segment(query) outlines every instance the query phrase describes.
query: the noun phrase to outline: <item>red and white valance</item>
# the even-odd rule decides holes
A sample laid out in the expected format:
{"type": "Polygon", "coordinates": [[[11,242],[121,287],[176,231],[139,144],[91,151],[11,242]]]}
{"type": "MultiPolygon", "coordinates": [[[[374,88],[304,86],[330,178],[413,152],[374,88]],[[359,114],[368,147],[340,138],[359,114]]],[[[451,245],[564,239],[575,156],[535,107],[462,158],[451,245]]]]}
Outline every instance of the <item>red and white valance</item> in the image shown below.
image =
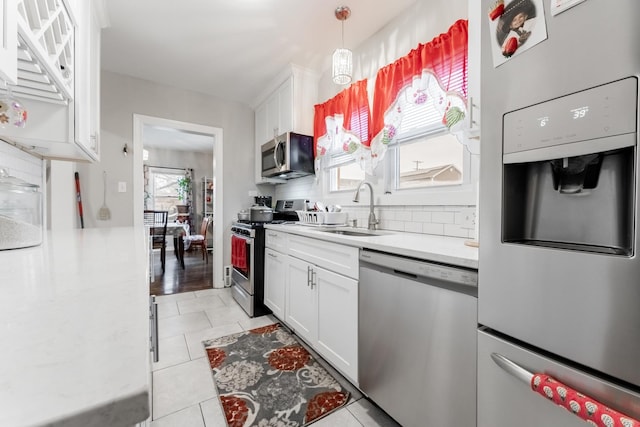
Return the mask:
{"type": "Polygon", "coordinates": [[[322,160],[327,153],[335,154],[348,153],[368,174],[373,174],[373,170],[383,158],[389,144],[395,141],[403,116],[405,107],[409,104],[419,105],[429,103],[441,114],[443,124],[463,142],[462,134],[466,125],[464,119],[467,113],[467,63],[468,43],[467,20],[458,20],[444,33],[425,44],[421,44],[403,57],[379,70],[376,77],[372,111],[370,113],[366,79],[355,83],[324,103],[315,105],[314,128],[316,164],[317,177],[322,160]]]}
{"type": "Polygon", "coordinates": [[[315,105],[314,126],[316,168],[318,173],[321,160],[326,154],[337,154],[346,153],[352,156],[356,161],[364,163],[370,156],[369,146],[370,142],[370,113],[367,89],[367,79],[354,83],[324,103],[315,105]]]}
{"type": "Polygon", "coordinates": [[[467,113],[467,70],[468,36],[466,20],[458,20],[444,33],[425,44],[421,44],[407,55],[384,67],[378,71],[376,78],[372,114],[373,136],[370,147],[374,161],[381,160],[389,144],[395,141],[398,128],[402,120],[405,105],[431,103],[442,115],[442,122],[454,133],[460,133],[464,125],[464,119],[467,113]]]}

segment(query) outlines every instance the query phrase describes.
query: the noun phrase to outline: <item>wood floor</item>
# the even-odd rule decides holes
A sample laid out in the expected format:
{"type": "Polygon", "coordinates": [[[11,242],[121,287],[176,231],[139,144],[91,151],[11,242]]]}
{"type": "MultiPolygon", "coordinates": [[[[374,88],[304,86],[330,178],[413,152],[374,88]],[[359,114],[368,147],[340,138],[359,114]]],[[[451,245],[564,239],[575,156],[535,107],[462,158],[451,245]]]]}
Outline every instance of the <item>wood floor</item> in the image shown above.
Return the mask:
{"type": "Polygon", "coordinates": [[[165,271],[163,275],[161,266],[159,253],[155,255],[154,269],[155,279],[150,285],[150,295],[165,295],[209,289],[213,288],[213,261],[212,254],[209,252],[209,261],[207,264],[202,258],[202,253],[199,251],[187,251],[184,256],[185,270],[182,269],[173,251],[167,251],[165,271]]]}

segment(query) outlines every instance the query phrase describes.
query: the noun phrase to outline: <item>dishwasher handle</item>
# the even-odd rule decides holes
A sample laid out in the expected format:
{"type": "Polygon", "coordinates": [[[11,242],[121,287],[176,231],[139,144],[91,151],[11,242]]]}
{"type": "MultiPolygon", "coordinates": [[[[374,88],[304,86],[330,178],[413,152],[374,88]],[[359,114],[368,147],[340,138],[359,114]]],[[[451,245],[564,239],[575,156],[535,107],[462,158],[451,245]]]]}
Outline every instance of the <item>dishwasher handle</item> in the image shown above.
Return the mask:
{"type": "Polygon", "coordinates": [[[444,265],[431,262],[371,251],[361,250],[359,258],[361,265],[366,264],[376,265],[388,269],[395,274],[398,274],[416,279],[419,278],[436,279],[448,282],[477,288],[478,280],[478,275],[476,270],[459,267],[444,265]]]}

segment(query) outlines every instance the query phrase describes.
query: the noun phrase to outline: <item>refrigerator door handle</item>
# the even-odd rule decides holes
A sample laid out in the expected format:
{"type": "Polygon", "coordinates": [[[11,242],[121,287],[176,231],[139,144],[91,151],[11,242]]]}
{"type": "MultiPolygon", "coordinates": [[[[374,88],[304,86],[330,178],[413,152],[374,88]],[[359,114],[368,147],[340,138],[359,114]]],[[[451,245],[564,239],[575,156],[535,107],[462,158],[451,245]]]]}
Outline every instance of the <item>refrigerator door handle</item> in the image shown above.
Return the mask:
{"type": "Polygon", "coordinates": [[[508,373],[526,384],[530,385],[534,374],[530,372],[504,356],[498,353],[492,353],[491,356],[495,363],[508,373]]]}
{"type": "Polygon", "coordinates": [[[604,427],[616,425],[622,425],[626,427],[640,427],[640,421],[613,409],[588,396],[583,394],[545,374],[539,373],[532,373],[498,353],[492,353],[491,356],[495,363],[508,373],[523,382],[527,383],[532,391],[544,397],[582,419],[600,427],[604,427]]]}

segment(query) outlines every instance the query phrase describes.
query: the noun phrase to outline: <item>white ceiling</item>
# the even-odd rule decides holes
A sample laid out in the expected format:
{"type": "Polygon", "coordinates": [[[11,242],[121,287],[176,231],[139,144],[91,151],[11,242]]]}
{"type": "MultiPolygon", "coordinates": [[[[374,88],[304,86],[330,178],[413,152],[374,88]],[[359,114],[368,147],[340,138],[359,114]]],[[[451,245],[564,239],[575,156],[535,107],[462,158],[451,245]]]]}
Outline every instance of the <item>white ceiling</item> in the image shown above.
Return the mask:
{"type": "Polygon", "coordinates": [[[329,66],[332,51],[341,45],[341,22],[335,18],[334,11],[337,6],[347,5],[352,9],[351,17],[344,23],[344,45],[352,50],[417,0],[231,0],[227,1],[215,0],[105,0],[107,19],[110,25],[102,31],[102,68],[111,71],[251,105],[254,99],[290,62],[322,72],[329,66]]]}
{"type": "Polygon", "coordinates": [[[143,146],[147,148],[151,147],[159,149],[211,153],[214,145],[214,139],[212,135],[207,135],[168,127],[158,126],[144,125],[143,130],[143,146]]]}
{"type": "MultiPolygon", "coordinates": [[[[108,27],[102,30],[102,68],[111,71],[167,85],[204,93],[227,100],[252,105],[255,99],[290,62],[321,72],[330,65],[332,51],[341,45],[342,23],[335,18],[334,11],[337,6],[348,5],[352,12],[344,27],[344,46],[353,49],[376,32],[392,19],[416,1],[414,0],[334,0],[330,2],[323,0],[183,0],[179,2],[164,0],[105,0],[108,27]]],[[[147,147],[204,152],[211,152],[214,140],[208,136],[167,128],[145,126],[143,134],[143,145],[147,147]]]]}

